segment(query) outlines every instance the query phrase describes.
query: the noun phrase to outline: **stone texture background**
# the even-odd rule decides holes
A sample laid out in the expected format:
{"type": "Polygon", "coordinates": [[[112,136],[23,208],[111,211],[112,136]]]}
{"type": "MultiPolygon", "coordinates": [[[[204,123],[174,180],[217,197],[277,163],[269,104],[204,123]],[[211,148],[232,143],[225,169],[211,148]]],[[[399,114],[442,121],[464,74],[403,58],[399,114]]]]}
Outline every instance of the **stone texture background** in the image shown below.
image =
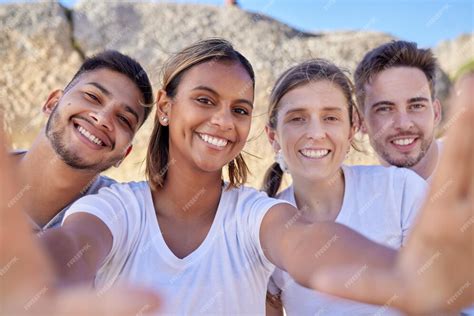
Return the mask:
{"type": "MultiPolygon", "coordinates": [[[[288,67],[307,58],[318,57],[326,58],[351,71],[367,50],[394,38],[390,35],[377,32],[365,31],[317,33],[304,33],[269,17],[244,11],[235,7],[182,4],[81,1],[71,11],[55,3],[0,5],[0,106],[16,148],[27,148],[46,121],[40,108],[51,90],[64,87],[80,65],[84,57],[108,48],[119,50],[139,60],[150,75],[155,89],[160,87],[159,77],[162,63],[168,56],[195,41],[208,37],[223,37],[231,41],[253,64],[257,77],[257,85],[254,116],[251,134],[245,151],[260,158],[246,155],[252,174],[249,184],[258,186],[266,169],[274,159],[263,131],[266,117],[266,100],[276,76],[288,67]]],[[[434,48],[441,64],[439,95],[443,100],[449,87],[449,77],[453,77],[458,68],[474,57],[474,34],[468,34],[443,43],[434,48]]],[[[137,135],[133,152],[119,169],[112,169],[106,174],[123,181],[142,179],[146,148],[153,121],[152,116],[137,135]]],[[[367,153],[351,153],[347,163],[375,163],[375,158],[366,140],[360,138],[367,153]]]]}

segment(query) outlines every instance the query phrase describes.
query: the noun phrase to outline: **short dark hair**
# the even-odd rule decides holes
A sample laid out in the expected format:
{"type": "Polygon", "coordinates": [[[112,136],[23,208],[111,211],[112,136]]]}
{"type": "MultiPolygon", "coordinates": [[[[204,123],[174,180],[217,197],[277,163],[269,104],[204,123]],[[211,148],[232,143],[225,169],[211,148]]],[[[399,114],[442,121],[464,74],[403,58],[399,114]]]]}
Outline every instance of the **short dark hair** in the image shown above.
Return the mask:
{"type": "Polygon", "coordinates": [[[144,104],[144,122],[147,118],[151,111],[153,103],[153,95],[151,83],[146,72],[138,62],[130,57],[114,50],[107,50],[86,59],[75,74],[72,79],[67,85],[64,90],[66,91],[71,88],[82,74],[96,70],[103,69],[103,68],[115,71],[126,76],[135,83],[136,87],[140,90],[144,104]]]}
{"type": "Polygon", "coordinates": [[[356,95],[358,106],[361,111],[364,109],[365,91],[365,84],[370,82],[373,77],[380,72],[389,68],[404,66],[417,68],[424,73],[428,81],[432,99],[435,99],[435,84],[436,72],[438,67],[436,59],[430,49],[422,49],[418,48],[416,43],[404,41],[391,41],[373,49],[367,53],[357,67],[354,74],[354,79],[356,95]]]}

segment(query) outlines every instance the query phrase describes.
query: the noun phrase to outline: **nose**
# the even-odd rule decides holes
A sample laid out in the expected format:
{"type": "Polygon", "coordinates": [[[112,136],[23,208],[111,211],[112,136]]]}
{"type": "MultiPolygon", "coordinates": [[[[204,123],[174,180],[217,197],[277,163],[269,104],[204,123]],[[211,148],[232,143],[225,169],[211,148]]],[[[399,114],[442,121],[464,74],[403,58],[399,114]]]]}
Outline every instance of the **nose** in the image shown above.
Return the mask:
{"type": "Polygon", "coordinates": [[[411,129],[414,125],[412,120],[411,119],[409,114],[405,112],[399,112],[395,114],[393,118],[394,122],[393,123],[395,128],[399,130],[407,130],[411,129]]]}
{"type": "Polygon", "coordinates": [[[113,131],[113,126],[111,118],[112,113],[109,111],[104,107],[99,111],[93,111],[89,112],[89,116],[95,124],[109,131],[113,131]]]}
{"type": "Polygon", "coordinates": [[[307,129],[306,134],[309,139],[319,140],[320,139],[324,139],[326,136],[326,131],[323,126],[323,125],[318,122],[314,120],[310,120],[309,124],[307,125],[307,129]]]}
{"type": "Polygon", "coordinates": [[[213,114],[210,121],[211,124],[219,127],[220,129],[225,130],[232,130],[234,126],[233,117],[230,109],[226,107],[222,107],[222,108],[215,112],[213,114]]]}

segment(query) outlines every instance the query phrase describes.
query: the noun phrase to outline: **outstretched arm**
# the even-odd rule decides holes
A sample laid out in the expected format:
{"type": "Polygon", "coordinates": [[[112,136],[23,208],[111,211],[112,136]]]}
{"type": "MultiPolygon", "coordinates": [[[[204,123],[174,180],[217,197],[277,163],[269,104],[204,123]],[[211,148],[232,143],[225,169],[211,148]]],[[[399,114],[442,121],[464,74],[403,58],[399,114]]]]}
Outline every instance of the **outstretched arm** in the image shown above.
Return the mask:
{"type": "Polygon", "coordinates": [[[74,287],[66,289],[60,289],[56,287],[54,268],[47,254],[41,248],[39,243],[31,233],[26,217],[22,212],[21,197],[19,193],[21,189],[16,181],[13,165],[7,152],[3,128],[0,123],[0,250],[0,315],[71,315],[128,315],[155,311],[159,303],[156,294],[148,290],[130,287],[114,288],[99,296],[88,287],[74,287]]]}
{"type": "Polygon", "coordinates": [[[358,282],[360,278],[364,278],[370,271],[383,267],[391,267],[395,262],[396,251],[378,244],[345,226],[334,222],[307,223],[295,208],[287,204],[278,204],[271,209],[264,218],[260,232],[262,246],[268,259],[279,267],[285,270],[300,284],[307,287],[311,287],[312,276],[320,270],[330,267],[339,266],[343,264],[352,263],[352,276],[345,281],[347,288],[358,282]]]}

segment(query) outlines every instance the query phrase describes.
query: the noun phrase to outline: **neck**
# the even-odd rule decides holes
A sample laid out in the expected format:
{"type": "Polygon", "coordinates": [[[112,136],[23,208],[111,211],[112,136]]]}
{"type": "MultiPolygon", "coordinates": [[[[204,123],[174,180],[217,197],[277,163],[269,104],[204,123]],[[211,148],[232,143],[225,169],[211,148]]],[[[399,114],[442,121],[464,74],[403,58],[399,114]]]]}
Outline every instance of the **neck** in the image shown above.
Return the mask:
{"type": "Polygon", "coordinates": [[[223,188],[221,176],[222,171],[210,172],[197,172],[195,168],[186,163],[178,163],[184,159],[174,159],[170,157],[169,167],[167,172],[165,184],[152,192],[155,209],[158,217],[163,217],[186,221],[202,219],[208,221],[213,219],[219,203],[223,188]]]}
{"type": "Polygon", "coordinates": [[[345,183],[342,168],[339,168],[337,172],[327,178],[315,180],[311,180],[300,177],[293,177],[293,183],[295,195],[295,199],[298,207],[303,213],[306,218],[311,221],[334,221],[341,210],[344,196],[345,183]]]}
{"type": "Polygon", "coordinates": [[[62,161],[51,146],[50,142],[44,135],[44,129],[41,135],[36,138],[32,146],[26,154],[15,156],[15,165],[18,169],[23,189],[18,194],[25,198],[24,203],[26,213],[41,227],[48,223],[59,211],[80,196],[88,187],[98,174],[93,172],[74,169],[69,166],[62,161]]]}

